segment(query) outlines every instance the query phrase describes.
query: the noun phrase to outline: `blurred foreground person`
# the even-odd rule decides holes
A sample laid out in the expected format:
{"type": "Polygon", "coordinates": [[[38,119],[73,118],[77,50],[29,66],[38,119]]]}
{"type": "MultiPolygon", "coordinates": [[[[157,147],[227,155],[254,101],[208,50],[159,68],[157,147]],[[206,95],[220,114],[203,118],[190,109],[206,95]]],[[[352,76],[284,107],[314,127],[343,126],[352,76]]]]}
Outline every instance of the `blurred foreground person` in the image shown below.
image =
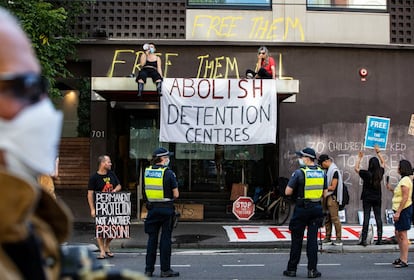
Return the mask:
{"type": "Polygon", "coordinates": [[[62,115],[55,110],[51,102],[47,97],[47,82],[41,75],[40,66],[29,41],[16,19],[4,9],[0,7],[0,154],[0,183],[1,187],[0,202],[0,213],[2,222],[0,224],[0,271],[1,279],[38,279],[58,279],[61,268],[60,243],[66,240],[69,235],[71,226],[71,217],[68,210],[60,203],[59,204],[37,184],[36,179],[39,174],[46,174],[53,173],[61,129],[62,115]]]}

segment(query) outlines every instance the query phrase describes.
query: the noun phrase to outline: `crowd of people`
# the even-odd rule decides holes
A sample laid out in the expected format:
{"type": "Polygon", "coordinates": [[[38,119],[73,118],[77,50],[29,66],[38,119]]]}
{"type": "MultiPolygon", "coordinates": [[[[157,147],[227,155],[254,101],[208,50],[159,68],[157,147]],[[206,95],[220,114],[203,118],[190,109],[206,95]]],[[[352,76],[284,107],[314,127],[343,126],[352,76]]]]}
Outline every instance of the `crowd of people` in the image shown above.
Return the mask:
{"type": "MultiPolygon", "coordinates": [[[[0,7],[0,109],[0,181],[6,191],[1,194],[0,209],[11,214],[2,221],[0,228],[0,272],[3,279],[59,279],[61,260],[59,245],[67,239],[72,226],[72,216],[62,202],[57,203],[51,185],[47,192],[36,181],[43,174],[52,174],[56,171],[57,151],[63,115],[56,111],[48,97],[46,83],[41,74],[40,66],[28,39],[15,18],[0,7]],[[26,140],[30,134],[30,142],[26,140]]],[[[307,147],[297,152],[299,167],[291,176],[284,193],[295,198],[295,208],[289,224],[291,235],[291,249],[288,263],[283,275],[295,278],[300,259],[305,229],[307,236],[308,278],[316,278],[322,275],[317,269],[318,255],[317,230],[325,224],[327,234],[323,242],[342,246],[341,225],[338,215],[339,207],[343,198],[343,182],[342,173],[329,155],[317,156],[312,148],[307,147]],[[335,227],[336,241],[332,239],[332,228],[335,227]]],[[[171,269],[171,238],[175,214],[173,201],[179,197],[177,177],[169,167],[171,153],[166,148],[157,148],[153,153],[150,165],[145,169],[144,186],[148,212],[145,222],[145,231],[148,235],[145,275],[149,277],[153,276],[159,242],[161,277],[178,277],[179,273],[171,269]]],[[[360,152],[354,169],[363,182],[361,198],[364,214],[360,245],[367,246],[367,236],[370,211],[374,212],[377,229],[377,245],[381,245],[383,229],[381,216],[383,176],[386,172],[386,163],[377,145],[374,150],[377,155],[370,158],[367,169],[360,169],[365,154],[360,152]]],[[[413,212],[412,198],[413,190],[413,170],[410,161],[400,160],[397,173],[402,177],[396,186],[391,186],[387,180],[386,189],[393,193],[392,204],[395,233],[401,255],[391,263],[397,268],[407,267],[409,242],[407,232],[411,227],[413,212]]],[[[112,164],[109,155],[103,155],[98,158],[98,169],[89,179],[87,198],[92,219],[96,217],[95,200],[96,192],[120,192],[122,188],[119,180],[111,168],[112,164]]],[[[137,78],[139,96],[147,77],[151,77],[157,86],[157,91],[161,95],[161,61],[155,54],[155,44],[145,44],[144,48],[145,54],[141,56],[142,69],[137,78]]],[[[246,76],[253,78],[276,79],[275,63],[267,48],[263,46],[258,49],[258,58],[255,70],[247,70],[246,76]]],[[[97,236],[99,251],[97,259],[115,257],[110,248],[111,239],[97,236]]]]}
{"type": "MultiPolygon", "coordinates": [[[[317,157],[314,150],[308,147],[296,152],[300,168],[293,173],[284,194],[294,197],[295,207],[289,226],[292,235],[290,256],[287,268],[283,273],[284,276],[295,277],[298,264],[300,260],[302,244],[305,230],[307,227],[307,236],[308,278],[316,278],[322,275],[317,269],[317,232],[319,227],[325,225],[326,233],[323,243],[330,243],[334,245],[342,245],[341,237],[342,233],[341,223],[338,217],[339,206],[342,202],[344,188],[342,174],[330,156],[325,154],[320,155],[316,164],[317,157]],[[336,240],[332,241],[332,226],[335,227],[336,240]]],[[[362,150],[358,154],[354,170],[363,181],[361,197],[363,208],[363,224],[359,245],[366,246],[371,209],[374,213],[377,229],[377,238],[376,245],[382,245],[383,225],[381,215],[383,178],[385,171],[386,163],[379,147],[375,144],[374,149],[376,156],[369,158],[367,170],[359,168],[364,157],[362,150]]],[[[409,160],[400,160],[398,169],[401,179],[396,186],[392,187],[387,179],[386,188],[393,193],[392,206],[394,213],[393,219],[395,228],[395,235],[400,251],[400,256],[392,262],[395,268],[403,268],[408,266],[408,258],[409,240],[406,232],[411,229],[411,224],[414,220],[413,213],[413,169],[409,160]]]]}

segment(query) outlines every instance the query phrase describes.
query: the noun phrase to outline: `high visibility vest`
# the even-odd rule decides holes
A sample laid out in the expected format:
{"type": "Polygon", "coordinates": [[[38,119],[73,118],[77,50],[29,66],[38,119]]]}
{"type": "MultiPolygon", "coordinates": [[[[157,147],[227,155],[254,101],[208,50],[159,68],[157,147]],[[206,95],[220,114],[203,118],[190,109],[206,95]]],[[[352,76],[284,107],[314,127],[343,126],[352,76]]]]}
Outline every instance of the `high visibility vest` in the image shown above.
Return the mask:
{"type": "Polygon", "coordinates": [[[314,200],[316,201],[321,199],[321,198],[323,194],[324,180],[325,176],[324,171],[320,168],[314,169],[310,169],[310,168],[306,166],[307,167],[301,168],[304,173],[305,177],[304,196],[305,199],[314,200]]]}
{"type": "Polygon", "coordinates": [[[160,201],[167,201],[172,199],[165,199],[164,197],[163,180],[165,171],[168,167],[163,167],[155,169],[154,170],[152,166],[145,169],[144,181],[145,183],[145,193],[148,200],[153,202],[160,201]]]}

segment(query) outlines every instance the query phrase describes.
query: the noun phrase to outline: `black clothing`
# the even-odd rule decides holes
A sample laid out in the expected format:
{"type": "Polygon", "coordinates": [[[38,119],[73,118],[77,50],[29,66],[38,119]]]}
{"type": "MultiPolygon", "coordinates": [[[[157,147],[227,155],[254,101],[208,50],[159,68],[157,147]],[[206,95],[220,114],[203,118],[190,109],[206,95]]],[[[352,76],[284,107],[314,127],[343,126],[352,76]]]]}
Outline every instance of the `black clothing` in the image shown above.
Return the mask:
{"type": "MultiPolygon", "coordinates": [[[[304,199],[305,177],[303,170],[297,169],[292,175],[289,181],[288,186],[292,188],[294,193],[293,197],[296,198],[296,205],[291,219],[289,224],[289,228],[291,231],[291,248],[289,261],[287,267],[287,271],[296,272],[300,260],[305,228],[307,228],[307,248],[306,248],[308,260],[308,270],[316,270],[317,266],[317,236],[318,228],[322,226],[323,216],[322,206],[320,202],[310,201],[304,199]]],[[[326,175],[325,176],[323,190],[327,189],[327,185],[326,175]]],[[[307,166],[311,169],[317,169],[317,166],[307,166]]]]}
{"type": "MultiPolygon", "coordinates": [[[[146,263],[145,272],[153,274],[156,260],[159,234],[161,230],[161,233],[159,245],[160,253],[160,260],[161,272],[167,272],[171,270],[171,247],[172,243],[171,241],[173,225],[173,218],[175,213],[173,201],[151,202],[147,202],[148,213],[144,223],[144,229],[148,236],[146,256],[146,263]]],[[[167,168],[164,172],[163,183],[164,198],[174,199],[172,190],[178,187],[178,182],[175,174],[171,169],[167,168]]],[[[154,169],[164,168],[160,165],[155,165],[151,167],[154,169]]]]}
{"type": "Polygon", "coordinates": [[[153,78],[152,79],[154,83],[157,81],[162,81],[163,79],[159,72],[158,74],[157,67],[157,61],[153,61],[153,62],[147,60],[146,63],[141,69],[139,73],[137,79],[136,77],[136,82],[140,81],[138,80],[143,80],[145,84],[146,83],[147,77],[153,78]]]}
{"type": "MultiPolygon", "coordinates": [[[[377,186],[373,186],[372,182],[372,178],[373,174],[367,170],[359,170],[359,175],[363,181],[363,189],[361,195],[361,200],[381,200],[381,185],[377,186]]],[[[384,168],[381,167],[380,169],[381,179],[384,173],[384,168]]]]}
{"type": "MultiPolygon", "coordinates": [[[[382,237],[383,229],[383,225],[381,215],[381,182],[378,186],[374,186],[372,182],[372,178],[373,174],[367,170],[360,170],[359,175],[363,181],[363,189],[361,195],[361,199],[363,203],[363,224],[361,236],[361,242],[366,243],[368,231],[371,209],[373,210],[376,222],[377,228],[377,232],[378,240],[381,241],[382,237]]],[[[380,169],[381,179],[384,173],[384,168],[381,167],[380,169]]]]}

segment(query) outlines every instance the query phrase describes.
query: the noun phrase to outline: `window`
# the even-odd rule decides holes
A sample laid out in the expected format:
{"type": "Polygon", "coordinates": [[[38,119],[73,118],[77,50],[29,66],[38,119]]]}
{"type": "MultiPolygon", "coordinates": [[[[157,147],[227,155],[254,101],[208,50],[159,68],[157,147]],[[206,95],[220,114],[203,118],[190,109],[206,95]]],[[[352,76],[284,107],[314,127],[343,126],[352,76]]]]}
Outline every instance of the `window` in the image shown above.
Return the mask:
{"type": "Polygon", "coordinates": [[[204,8],[225,9],[271,9],[271,0],[188,0],[188,8],[204,8]]]}
{"type": "Polygon", "coordinates": [[[387,11],[387,0],[307,0],[307,5],[308,9],[323,10],[345,10],[349,9],[356,10],[366,10],[387,11]]]}

